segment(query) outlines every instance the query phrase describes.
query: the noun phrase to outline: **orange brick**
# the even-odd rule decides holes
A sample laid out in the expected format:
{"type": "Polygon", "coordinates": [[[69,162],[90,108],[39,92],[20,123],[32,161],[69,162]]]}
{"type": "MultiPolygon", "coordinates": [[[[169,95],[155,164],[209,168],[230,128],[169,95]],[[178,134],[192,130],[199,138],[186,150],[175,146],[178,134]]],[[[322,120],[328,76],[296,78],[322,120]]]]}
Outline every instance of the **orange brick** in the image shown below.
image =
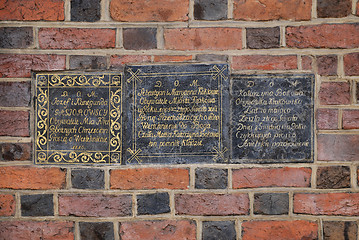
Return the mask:
{"type": "Polygon", "coordinates": [[[122,189],[126,190],[131,189],[188,189],[189,183],[189,173],[188,169],[184,169],[176,168],[172,169],[162,168],[143,168],[139,169],[121,169],[111,170],[111,178],[110,182],[111,186],[111,189],[122,189]]]}
{"type": "Polygon", "coordinates": [[[355,216],[359,216],[359,193],[332,193],[310,194],[306,194],[294,194],[294,213],[304,214],[319,215],[336,215],[355,216]]]}
{"type": "Polygon", "coordinates": [[[178,50],[233,50],[242,48],[242,32],[240,28],[178,28],[176,29],[165,29],[164,32],[165,49],[178,50]]]}
{"type": "Polygon", "coordinates": [[[1,179],[0,184],[0,188],[9,189],[57,189],[64,188],[65,185],[66,171],[62,169],[58,168],[39,168],[35,167],[13,166],[8,166],[4,167],[0,167],[0,173],[1,179]]]}
{"type": "Polygon", "coordinates": [[[151,60],[151,56],[147,55],[112,55],[110,59],[111,68],[112,67],[123,67],[124,64],[135,63],[141,63],[150,62],[151,60]]]}
{"type": "Polygon", "coordinates": [[[92,29],[70,28],[41,28],[39,31],[39,42],[40,48],[45,49],[81,49],[104,48],[114,48],[115,46],[116,33],[114,29],[92,29]]]}
{"type": "Polygon", "coordinates": [[[15,199],[13,195],[7,194],[0,194],[0,216],[13,216],[15,212],[15,199]]]}
{"type": "Polygon", "coordinates": [[[245,240],[259,240],[257,239],[274,240],[284,239],[291,240],[313,240],[318,239],[318,224],[315,222],[300,220],[296,220],[292,221],[249,221],[242,224],[243,235],[242,239],[245,240]]]}
{"type": "Polygon", "coordinates": [[[166,22],[177,21],[184,21],[188,20],[188,14],[189,0],[148,0],[144,1],[122,0],[112,0],[110,4],[110,13],[112,18],[117,21],[132,22],[158,22],[162,21],[166,22]]]}
{"type": "Polygon", "coordinates": [[[154,58],[154,62],[181,62],[190,61],[192,60],[192,56],[180,55],[155,55],[154,58]]]}
{"type": "Polygon", "coordinates": [[[270,187],[310,187],[310,181],[312,172],[310,168],[292,168],[287,167],[283,168],[249,168],[239,169],[233,170],[232,176],[233,182],[233,188],[247,188],[270,187]]]}
{"type": "Polygon", "coordinates": [[[233,56],[232,67],[235,70],[284,70],[297,69],[297,56],[293,55],[278,56],[264,55],[245,55],[241,56],[233,56]]]}

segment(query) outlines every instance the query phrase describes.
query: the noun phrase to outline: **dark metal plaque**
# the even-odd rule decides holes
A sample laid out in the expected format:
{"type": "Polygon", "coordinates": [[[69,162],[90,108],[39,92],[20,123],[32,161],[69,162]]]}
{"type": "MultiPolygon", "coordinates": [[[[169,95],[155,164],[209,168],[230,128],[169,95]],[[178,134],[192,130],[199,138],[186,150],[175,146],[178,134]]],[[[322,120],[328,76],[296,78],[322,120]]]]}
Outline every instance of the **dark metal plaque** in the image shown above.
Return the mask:
{"type": "Polygon", "coordinates": [[[124,115],[124,161],[128,164],[155,163],[174,164],[172,163],[224,162],[228,161],[229,150],[228,145],[228,117],[229,107],[228,88],[229,84],[228,65],[223,64],[211,65],[197,64],[193,65],[166,65],[144,66],[129,66],[125,68],[125,91],[126,99],[124,115]]]}
{"type": "Polygon", "coordinates": [[[36,74],[35,127],[35,164],[121,164],[122,136],[121,120],[122,106],[121,87],[122,75],[117,73],[61,73],[57,74],[36,74]]]}
{"type": "Polygon", "coordinates": [[[282,162],[313,162],[314,126],[314,75],[306,74],[268,74],[266,75],[234,75],[232,79],[232,98],[231,102],[232,110],[232,128],[231,132],[232,138],[232,163],[247,162],[259,163],[282,162]]]}

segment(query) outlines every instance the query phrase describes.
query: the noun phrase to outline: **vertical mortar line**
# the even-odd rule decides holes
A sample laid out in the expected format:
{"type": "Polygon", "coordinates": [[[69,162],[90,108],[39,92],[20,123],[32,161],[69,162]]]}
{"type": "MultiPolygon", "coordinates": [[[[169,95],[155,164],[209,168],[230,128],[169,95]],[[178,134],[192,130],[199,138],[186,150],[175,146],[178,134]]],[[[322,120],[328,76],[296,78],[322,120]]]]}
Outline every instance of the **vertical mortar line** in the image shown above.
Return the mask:
{"type": "MultiPolygon", "coordinates": [[[[319,75],[315,74],[315,81],[314,98],[314,112],[315,120],[317,119],[316,112],[319,106],[319,93],[320,85],[321,81],[320,80],[319,75]]],[[[314,145],[316,148],[317,144],[318,136],[318,131],[316,127],[316,124],[314,124],[314,145]]],[[[317,163],[318,151],[314,151],[314,163],[317,163]]],[[[315,59],[316,58],[313,58],[312,65],[313,66],[315,59]]]]}
{"type": "Polygon", "coordinates": [[[65,0],[64,7],[65,22],[66,21],[71,21],[71,3],[70,1],[72,0],[65,0]]]}
{"type": "Polygon", "coordinates": [[[294,195],[292,191],[289,191],[288,194],[289,200],[289,204],[288,215],[292,217],[294,213],[294,205],[293,207],[294,203],[293,205],[294,201],[294,195]]]}
{"type": "Polygon", "coordinates": [[[105,179],[104,178],[105,187],[104,185],[105,190],[110,190],[110,169],[106,168],[108,169],[104,169],[104,177],[105,179]]]}
{"type": "Polygon", "coordinates": [[[69,168],[67,169],[66,180],[66,189],[70,189],[72,188],[71,175],[71,168],[69,168]]]}
{"type": "Polygon", "coordinates": [[[302,70],[302,66],[301,55],[298,54],[297,57],[297,69],[302,70]]]}
{"type": "Polygon", "coordinates": [[[123,36],[122,38],[123,29],[121,28],[116,28],[116,43],[115,47],[118,48],[122,49],[123,47],[123,36]]]}
{"type": "Polygon", "coordinates": [[[21,216],[21,200],[20,193],[16,192],[15,195],[15,216],[13,217],[18,218],[21,216]]]}
{"type": "Polygon", "coordinates": [[[254,206],[254,195],[253,191],[252,191],[248,193],[249,199],[249,207],[250,209],[249,216],[253,217],[254,215],[254,208],[253,210],[254,206]]]}
{"type": "Polygon", "coordinates": [[[114,221],[113,223],[114,227],[114,240],[120,240],[119,231],[119,223],[118,221],[114,221]]]}
{"type": "Polygon", "coordinates": [[[280,26],[280,46],[282,47],[286,47],[286,37],[285,39],[286,31],[286,27],[284,26],[280,26]]]}
{"type": "Polygon", "coordinates": [[[233,19],[233,8],[234,10],[233,4],[233,0],[228,0],[228,4],[227,8],[228,6],[227,11],[228,11],[227,14],[227,18],[229,19],[233,19]]]}
{"type": "Polygon", "coordinates": [[[189,173],[190,175],[189,178],[190,176],[189,180],[190,180],[189,190],[193,190],[195,187],[195,167],[190,167],[190,173],[189,173]]]}
{"type": "Polygon", "coordinates": [[[157,49],[164,49],[164,31],[163,26],[158,26],[156,35],[157,45],[157,49]]]}
{"type": "Polygon", "coordinates": [[[317,171],[318,167],[317,165],[313,165],[312,168],[311,184],[311,188],[314,189],[317,187],[316,178],[317,180],[317,171]]]}
{"type": "Polygon", "coordinates": [[[228,189],[232,189],[233,188],[232,183],[232,170],[230,167],[228,170],[228,180],[227,178],[228,184],[227,182],[228,186],[228,189]]]}
{"type": "Polygon", "coordinates": [[[247,45],[246,34],[246,28],[243,27],[242,30],[242,49],[247,49],[247,45]]]}
{"type": "Polygon", "coordinates": [[[321,218],[317,221],[319,221],[318,237],[319,239],[323,239],[324,238],[323,229],[323,219],[321,218]]]}
{"type": "Polygon", "coordinates": [[[74,236],[75,234],[75,240],[80,240],[80,228],[79,230],[80,226],[79,228],[79,223],[77,220],[75,223],[74,236]]]}
{"type": "Polygon", "coordinates": [[[101,0],[101,17],[100,21],[111,21],[111,19],[109,15],[109,0],[101,0]]]}
{"type": "Polygon", "coordinates": [[[311,15],[312,19],[316,19],[317,17],[317,0],[312,0],[312,7],[311,12],[312,10],[311,15]]]}
{"type": "Polygon", "coordinates": [[[188,16],[188,24],[189,22],[194,20],[194,0],[189,0],[188,16]]]}
{"type": "MultiPolygon", "coordinates": [[[[357,0],[352,0],[352,14],[355,15],[356,13],[357,8],[356,10],[357,3],[357,0]]],[[[358,235],[358,240],[359,238],[359,233],[358,235]]]]}
{"type": "Polygon", "coordinates": [[[341,109],[338,109],[338,127],[339,131],[341,129],[343,129],[343,109],[339,108],[341,109]]]}
{"type": "Polygon", "coordinates": [[[242,222],[238,219],[236,219],[235,222],[235,227],[237,234],[236,240],[241,240],[242,238],[242,224],[241,224],[242,222]]]}
{"type": "Polygon", "coordinates": [[[337,73],[338,76],[343,77],[344,75],[344,66],[343,55],[341,54],[337,56],[338,60],[337,73]]]}
{"type": "Polygon", "coordinates": [[[350,86],[351,90],[350,88],[351,96],[351,104],[356,104],[356,85],[355,80],[350,80],[350,86]]]}
{"type": "Polygon", "coordinates": [[[58,193],[56,192],[54,193],[53,194],[53,201],[54,215],[55,217],[59,216],[59,208],[58,193]]]}
{"type": "Polygon", "coordinates": [[[132,194],[132,217],[136,217],[137,215],[137,199],[135,194],[132,194]]]}
{"type": "Polygon", "coordinates": [[[357,171],[357,167],[356,165],[352,165],[351,167],[350,165],[351,177],[351,186],[353,187],[350,187],[354,190],[358,188],[357,182],[358,183],[357,179],[358,179],[357,171]]]}
{"type": "Polygon", "coordinates": [[[153,62],[154,62],[155,58],[155,56],[153,55],[150,56],[150,61],[153,62]]]}
{"type": "Polygon", "coordinates": [[[201,220],[196,220],[197,230],[197,235],[196,233],[197,237],[197,240],[201,240],[202,238],[202,231],[203,225],[201,220]]]}
{"type": "Polygon", "coordinates": [[[171,217],[174,218],[175,216],[175,196],[174,191],[169,191],[170,208],[171,217]]]}
{"type": "Polygon", "coordinates": [[[110,69],[111,65],[111,55],[108,55],[107,53],[106,58],[106,65],[107,63],[106,69],[110,69]]]}
{"type": "Polygon", "coordinates": [[[39,32],[39,28],[37,27],[33,27],[33,48],[38,49],[39,49],[39,35],[38,37],[39,32]]]}
{"type": "Polygon", "coordinates": [[[357,96],[358,92],[357,92],[359,85],[358,86],[359,82],[358,82],[354,80],[353,81],[353,88],[354,86],[352,93],[353,91],[353,95],[354,99],[353,103],[356,104],[358,103],[357,98],[357,96]]]}
{"type": "Polygon", "coordinates": [[[70,55],[66,55],[65,64],[66,69],[70,69],[70,55]]]}

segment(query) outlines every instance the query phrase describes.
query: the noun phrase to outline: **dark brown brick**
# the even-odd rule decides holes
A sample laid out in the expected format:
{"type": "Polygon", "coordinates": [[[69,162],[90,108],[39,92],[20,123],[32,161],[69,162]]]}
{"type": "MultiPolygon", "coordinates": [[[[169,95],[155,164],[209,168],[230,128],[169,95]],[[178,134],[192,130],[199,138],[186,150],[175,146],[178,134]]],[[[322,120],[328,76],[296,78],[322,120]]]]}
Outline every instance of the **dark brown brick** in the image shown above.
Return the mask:
{"type": "Polygon", "coordinates": [[[275,215],[288,214],[289,208],[289,197],[288,193],[257,193],[259,194],[254,194],[254,213],[256,214],[271,215],[275,215]]]}
{"type": "Polygon", "coordinates": [[[207,1],[199,0],[195,0],[194,5],[194,16],[195,20],[222,20],[227,18],[227,11],[228,7],[227,4],[227,0],[205,0],[207,1]]]}
{"type": "Polygon", "coordinates": [[[86,240],[92,240],[90,239],[97,240],[110,240],[114,239],[114,227],[112,222],[81,222],[79,223],[81,239],[86,240]]]}
{"type": "Polygon", "coordinates": [[[82,22],[95,22],[100,20],[101,14],[101,7],[100,0],[85,0],[87,1],[79,0],[71,0],[71,21],[82,22]]]}
{"type": "Polygon", "coordinates": [[[336,55],[327,55],[323,56],[317,56],[317,61],[318,73],[319,75],[328,76],[332,76],[337,74],[338,59],[336,55]]]}
{"type": "Polygon", "coordinates": [[[0,111],[0,136],[18,136],[25,137],[29,136],[29,113],[26,111],[7,111],[3,110],[5,111],[0,111]]]}
{"type": "Polygon", "coordinates": [[[0,145],[1,150],[0,161],[21,161],[30,160],[31,156],[31,151],[32,147],[31,143],[4,143],[0,145]]]}
{"type": "Polygon", "coordinates": [[[73,55],[75,56],[70,56],[70,69],[106,69],[107,67],[107,58],[104,56],[91,56],[73,55]]]}
{"type": "Polygon", "coordinates": [[[21,215],[24,216],[53,216],[54,214],[53,195],[51,194],[36,194],[34,195],[22,195],[21,198],[21,215]]]}
{"type": "Polygon", "coordinates": [[[200,189],[223,189],[227,188],[228,176],[228,171],[225,169],[202,168],[197,168],[195,172],[195,188],[200,189]]]}
{"type": "Polygon", "coordinates": [[[333,189],[346,188],[350,188],[350,168],[346,166],[330,166],[326,167],[318,167],[317,172],[317,188],[322,189],[333,189]]]}
{"type": "Polygon", "coordinates": [[[205,240],[236,240],[236,236],[235,223],[232,221],[205,221],[204,223],[203,221],[202,234],[202,239],[205,240]]]}
{"type": "Polygon", "coordinates": [[[170,212],[169,199],[169,194],[167,193],[156,193],[152,194],[141,194],[137,196],[137,211],[139,215],[146,215],[159,214],[168,213],[170,212]]]}
{"type": "Polygon", "coordinates": [[[30,100],[30,82],[0,82],[0,105],[6,107],[24,107],[29,106],[30,100]]]}
{"type": "Polygon", "coordinates": [[[104,189],[105,182],[104,177],[104,170],[98,169],[73,169],[71,172],[71,177],[72,187],[78,189],[104,189]]]}
{"type": "Polygon", "coordinates": [[[324,240],[357,240],[357,231],[358,227],[356,222],[346,221],[324,221],[323,224],[323,230],[324,240]]]}
{"type": "Polygon", "coordinates": [[[157,46],[156,36],[157,30],[154,28],[128,28],[123,30],[123,45],[125,49],[132,50],[140,50],[155,49],[157,46]]]}
{"type": "Polygon", "coordinates": [[[272,28],[248,28],[246,29],[246,33],[247,47],[253,49],[262,49],[275,48],[279,48],[280,46],[280,31],[279,27],[276,27],[272,28]]]}
{"type": "Polygon", "coordinates": [[[345,17],[351,14],[351,10],[352,2],[351,0],[318,0],[317,3],[317,14],[319,18],[338,18],[345,17]]]}
{"type": "Polygon", "coordinates": [[[30,47],[33,43],[33,28],[29,27],[4,27],[0,28],[0,48],[26,48],[30,47]]]}
{"type": "Polygon", "coordinates": [[[350,104],[350,84],[347,82],[322,82],[321,86],[320,87],[319,96],[320,104],[325,105],[346,105],[350,104]]]}

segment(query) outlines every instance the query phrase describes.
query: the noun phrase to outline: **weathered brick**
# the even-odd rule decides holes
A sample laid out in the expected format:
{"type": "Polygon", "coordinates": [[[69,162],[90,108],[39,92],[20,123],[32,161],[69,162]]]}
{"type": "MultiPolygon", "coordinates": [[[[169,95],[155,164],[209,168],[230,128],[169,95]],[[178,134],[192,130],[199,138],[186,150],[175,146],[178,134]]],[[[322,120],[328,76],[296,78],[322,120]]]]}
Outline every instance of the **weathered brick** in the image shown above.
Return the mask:
{"type": "Polygon", "coordinates": [[[155,55],[154,58],[154,62],[184,62],[193,60],[191,55],[188,56],[184,55],[155,55]]]}
{"type": "Polygon", "coordinates": [[[0,54],[0,77],[31,77],[31,70],[41,71],[60,70],[64,70],[66,66],[66,57],[62,55],[40,55],[18,54],[0,54]]]}
{"type": "Polygon", "coordinates": [[[356,222],[344,221],[324,221],[323,224],[323,230],[324,240],[356,240],[357,238],[357,227],[358,229],[356,222]]]}
{"type": "Polygon", "coordinates": [[[334,215],[359,216],[359,193],[328,193],[312,194],[300,193],[298,194],[294,194],[294,210],[293,208],[294,213],[302,214],[319,215],[334,215]]]}
{"type": "Polygon", "coordinates": [[[213,221],[209,222],[205,221],[204,223],[203,221],[202,232],[202,239],[205,240],[236,240],[236,236],[235,223],[232,221],[213,221]]]}
{"type": "Polygon", "coordinates": [[[70,69],[106,69],[107,67],[107,60],[105,56],[89,56],[77,55],[73,55],[75,56],[70,56],[70,69]]]}
{"type": "Polygon", "coordinates": [[[9,20],[32,21],[37,21],[41,20],[50,21],[59,21],[64,20],[64,1],[62,0],[11,0],[12,1],[4,0],[0,0],[0,6],[2,6],[0,10],[0,20],[9,20]]]}
{"type": "Polygon", "coordinates": [[[228,5],[227,0],[206,0],[208,1],[195,0],[194,5],[194,16],[195,20],[223,20],[227,18],[227,10],[228,8],[227,3],[228,5]]]}
{"type": "MultiPolygon", "coordinates": [[[[0,216],[13,216],[15,213],[15,199],[13,195],[9,194],[0,194],[0,216]]],[[[0,231],[1,233],[1,229],[0,231]]]]}
{"type": "Polygon", "coordinates": [[[338,110],[336,109],[318,109],[317,112],[317,128],[320,130],[331,130],[338,129],[338,110]]]}
{"type": "Polygon", "coordinates": [[[56,221],[48,221],[44,222],[36,221],[2,221],[0,224],[0,240],[31,239],[68,240],[74,240],[74,222],[56,221]]]}
{"type": "Polygon", "coordinates": [[[262,0],[264,1],[248,0],[244,1],[240,0],[234,0],[234,4],[233,17],[236,20],[251,20],[255,21],[278,20],[311,20],[311,1],[307,0],[289,0],[285,1],[277,0],[262,0]]]}
{"type": "Polygon", "coordinates": [[[137,63],[142,63],[151,62],[151,56],[147,55],[112,55],[110,59],[110,64],[112,68],[123,68],[125,63],[126,64],[137,63]]]}
{"type": "Polygon", "coordinates": [[[51,194],[36,194],[34,195],[22,195],[21,198],[21,215],[24,216],[53,216],[54,214],[53,195],[51,194]]]}
{"type": "Polygon", "coordinates": [[[312,64],[313,61],[311,56],[302,56],[302,69],[305,70],[311,70],[313,69],[312,64]]]}
{"type": "Polygon", "coordinates": [[[45,49],[82,49],[105,48],[114,48],[115,46],[116,33],[115,29],[110,29],[76,28],[41,28],[39,31],[39,44],[40,48],[45,49]]]}
{"type": "Polygon", "coordinates": [[[125,0],[112,0],[110,4],[110,13],[112,18],[117,21],[130,22],[158,22],[165,21],[163,22],[180,21],[188,21],[188,14],[189,0],[164,0],[160,1],[156,0],[141,1],[125,0]]]}
{"type": "Polygon", "coordinates": [[[114,230],[113,223],[111,222],[80,222],[79,225],[80,229],[80,233],[81,239],[99,239],[108,240],[115,239],[114,234],[114,230]]]}
{"type": "Polygon", "coordinates": [[[318,142],[317,146],[318,156],[318,160],[325,161],[357,161],[359,156],[359,150],[358,146],[359,142],[359,135],[347,135],[325,134],[318,134],[318,142]]]}
{"type": "Polygon", "coordinates": [[[98,169],[73,169],[71,172],[71,178],[72,186],[73,188],[82,189],[104,189],[105,180],[104,179],[104,170],[98,169]]]}
{"type": "Polygon", "coordinates": [[[283,239],[298,240],[314,240],[318,239],[318,223],[314,222],[302,220],[294,220],[292,221],[247,221],[242,224],[242,231],[243,229],[242,238],[244,240],[256,240],[260,239],[273,240],[283,239]]]}
{"type": "Polygon", "coordinates": [[[259,194],[254,194],[254,213],[256,214],[271,215],[275,215],[288,214],[289,210],[289,197],[288,193],[257,193],[259,194]]]}
{"type": "Polygon", "coordinates": [[[286,55],[282,56],[276,55],[277,56],[271,55],[244,55],[240,56],[233,56],[232,65],[233,70],[284,70],[297,69],[297,57],[294,55],[286,55]]]}
{"type": "Polygon", "coordinates": [[[29,113],[26,111],[13,111],[1,110],[0,113],[0,136],[20,136],[24,137],[29,136],[29,113]]]}
{"type": "Polygon", "coordinates": [[[344,104],[342,105],[350,104],[350,86],[349,82],[322,82],[321,86],[320,87],[319,96],[320,104],[325,105],[339,105],[344,104]]]}
{"type": "Polygon", "coordinates": [[[110,217],[127,216],[131,215],[132,211],[132,201],[130,195],[111,195],[89,194],[65,194],[59,196],[59,215],[64,216],[70,216],[93,217],[110,217]]]}
{"type": "Polygon", "coordinates": [[[101,7],[100,0],[88,0],[84,1],[80,0],[71,0],[71,21],[82,22],[95,22],[100,20],[101,14],[101,7]]]}
{"type": "Polygon", "coordinates": [[[318,0],[317,5],[317,14],[319,18],[338,18],[345,17],[351,14],[351,8],[352,4],[351,0],[318,0]]]}
{"type": "Polygon", "coordinates": [[[160,240],[177,239],[196,240],[196,225],[194,221],[182,220],[168,220],[166,221],[145,221],[125,222],[121,222],[119,230],[121,240],[134,240],[153,239],[160,240]]]}
{"type": "Polygon", "coordinates": [[[247,194],[175,194],[175,204],[176,214],[184,215],[198,215],[203,216],[214,215],[218,216],[235,215],[244,215],[248,214],[249,208],[249,199],[247,194]]]}
{"type": "Polygon", "coordinates": [[[1,27],[0,30],[0,48],[26,48],[30,47],[33,43],[33,28],[29,27],[1,27]]]}
{"type": "Polygon", "coordinates": [[[197,168],[195,172],[195,188],[200,189],[223,189],[227,188],[228,176],[228,171],[225,169],[202,168],[197,168]]]}
{"type": "Polygon", "coordinates": [[[326,76],[330,76],[337,75],[338,59],[336,55],[326,55],[324,56],[318,56],[316,57],[317,61],[318,74],[321,75],[326,76]]]}
{"type": "Polygon", "coordinates": [[[141,194],[137,196],[137,211],[139,215],[144,215],[157,214],[168,213],[170,212],[169,199],[169,194],[167,193],[156,193],[152,194],[141,194]]]}
{"type": "Polygon", "coordinates": [[[359,52],[355,53],[352,53],[344,55],[344,69],[345,75],[352,76],[358,76],[359,74],[359,52]]]}
{"type": "Polygon", "coordinates": [[[30,100],[30,82],[0,82],[0,104],[1,106],[10,107],[24,107],[29,106],[30,100]]]}
{"type": "Polygon", "coordinates": [[[157,33],[157,29],[153,28],[126,28],[124,29],[123,30],[123,45],[125,49],[132,50],[142,50],[153,49],[157,48],[157,42],[156,37],[157,33]]]}
{"type": "Polygon", "coordinates": [[[31,156],[31,150],[32,148],[31,143],[4,143],[0,145],[1,152],[0,157],[0,161],[21,161],[30,160],[31,156]]]}
{"type": "Polygon", "coordinates": [[[318,167],[317,172],[317,188],[322,189],[333,189],[346,188],[350,188],[350,168],[346,166],[330,166],[326,167],[318,167]]]}
{"type": "Polygon", "coordinates": [[[241,38],[242,40],[242,32],[240,28],[218,28],[187,28],[165,29],[164,34],[165,49],[178,50],[230,50],[241,49],[242,47],[241,38]]]}
{"type": "Polygon", "coordinates": [[[303,48],[354,48],[359,46],[359,38],[357,37],[359,33],[359,24],[323,24],[321,25],[299,26],[292,26],[286,28],[286,44],[288,47],[303,48]]]}
{"type": "Polygon", "coordinates": [[[111,177],[110,181],[111,189],[121,189],[125,190],[134,189],[188,189],[189,183],[189,173],[188,169],[175,168],[171,169],[167,168],[142,168],[138,169],[119,169],[111,170],[111,177]]]}
{"type": "Polygon", "coordinates": [[[343,113],[343,128],[346,129],[359,129],[359,110],[344,110],[343,113]]]}
{"type": "Polygon", "coordinates": [[[280,46],[280,31],[279,27],[275,27],[271,28],[247,28],[246,31],[246,35],[247,47],[253,49],[262,49],[275,48],[279,48],[280,46]]]}
{"type": "Polygon", "coordinates": [[[312,172],[310,168],[292,168],[287,167],[283,168],[267,168],[269,169],[261,168],[248,168],[233,170],[232,176],[233,182],[233,188],[246,188],[269,187],[310,187],[311,172],[312,172]]]}
{"type": "Polygon", "coordinates": [[[213,61],[220,62],[227,62],[228,60],[228,56],[226,55],[207,54],[200,54],[196,55],[196,60],[200,62],[209,62],[213,61]]]}
{"type": "Polygon", "coordinates": [[[34,167],[12,166],[6,166],[4,167],[0,167],[0,176],[1,174],[0,188],[17,189],[56,189],[63,188],[65,185],[66,171],[62,169],[58,168],[38,168],[34,167]]]}

